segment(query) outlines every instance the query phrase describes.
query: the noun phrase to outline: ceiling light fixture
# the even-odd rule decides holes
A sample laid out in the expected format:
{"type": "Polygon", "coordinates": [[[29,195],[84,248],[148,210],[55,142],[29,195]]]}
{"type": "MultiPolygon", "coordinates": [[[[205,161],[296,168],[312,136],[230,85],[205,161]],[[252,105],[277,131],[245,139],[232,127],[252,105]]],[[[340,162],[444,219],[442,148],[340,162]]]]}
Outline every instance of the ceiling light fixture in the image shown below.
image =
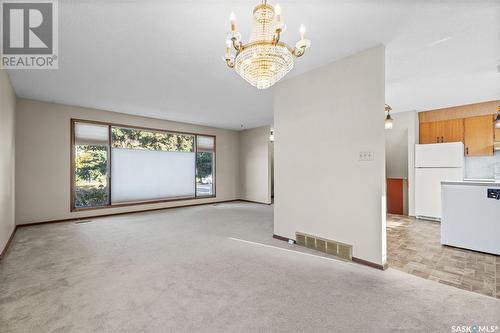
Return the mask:
{"type": "Polygon", "coordinates": [[[230,16],[230,22],[231,30],[226,39],[226,44],[225,61],[230,68],[234,68],[239,75],[248,82],[259,89],[265,89],[273,85],[287,74],[293,67],[294,61],[293,57],[300,57],[304,54],[306,49],[310,46],[311,42],[304,38],[305,32],[305,27],[301,24],[299,32],[301,38],[293,48],[286,44],[280,41],[281,33],[285,30],[285,26],[282,15],[281,8],[278,4],[274,7],[268,4],[266,0],[263,0],[261,4],[255,7],[253,14],[254,19],[252,35],[249,42],[246,44],[241,43],[241,35],[236,29],[236,16],[232,12],[230,16]],[[235,48],[236,54],[232,56],[231,47],[235,48]]]}
{"type": "Polygon", "coordinates": [[[495,122],[495,128],[500,129],[500,104],[497,108],[498,113],[497,114],[495,122]]]}
{"type": "Polygon", "coordinates": [[[386,114],[385,123],[385,129],[392,129],[393,127],[393,120],[391,116],[390,115],[391,110],[392,112],[392,108],[387,104],[385,104],[385,111],[387,115],[386,114]]]}

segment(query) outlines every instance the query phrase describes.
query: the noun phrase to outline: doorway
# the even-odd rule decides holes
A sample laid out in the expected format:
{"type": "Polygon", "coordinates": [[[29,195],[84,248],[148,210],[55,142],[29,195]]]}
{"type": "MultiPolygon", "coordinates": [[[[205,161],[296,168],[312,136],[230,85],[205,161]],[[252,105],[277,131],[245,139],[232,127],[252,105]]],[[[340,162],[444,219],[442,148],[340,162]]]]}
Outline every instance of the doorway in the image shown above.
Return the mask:
{"type": "Polygon", "coordinates": [[[408,215],[408,129],[393,129],[386,131],[386,137],[385,135],[386,145],[386,175],[387,211],[389,214],[404,215],[408,215]]]}

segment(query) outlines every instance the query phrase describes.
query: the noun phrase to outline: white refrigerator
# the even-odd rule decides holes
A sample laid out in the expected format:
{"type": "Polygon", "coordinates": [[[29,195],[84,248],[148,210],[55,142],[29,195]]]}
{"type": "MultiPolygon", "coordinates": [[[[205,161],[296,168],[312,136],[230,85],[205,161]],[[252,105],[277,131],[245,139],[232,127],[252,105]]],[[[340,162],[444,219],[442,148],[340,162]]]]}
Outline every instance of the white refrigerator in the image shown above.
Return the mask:
{"type": "Polygon", "coordinates": [[[415,215],[419,218],[437,220],[441,220],[441,181],[462,181],[464,177],[464,146],[462,142],[454,142],[456,143],[422,144],[415,145],[415,215]]]}

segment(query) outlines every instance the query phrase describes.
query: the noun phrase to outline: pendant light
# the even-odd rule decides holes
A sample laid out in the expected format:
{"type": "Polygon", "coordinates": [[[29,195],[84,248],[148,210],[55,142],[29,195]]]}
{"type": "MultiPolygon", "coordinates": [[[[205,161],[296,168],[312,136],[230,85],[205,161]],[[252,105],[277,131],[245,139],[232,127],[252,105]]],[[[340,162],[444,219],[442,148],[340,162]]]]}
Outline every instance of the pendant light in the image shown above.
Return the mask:
{"type": "Polygon", "coordinates": [[[385,111],[387,115],[386,114],[385,125],[385,129],[392,129],[393,127],[393,120],[391,116],[390,115],[390,111],[392,111],[392,109],[389,105],[385,104],[385,111]]]}

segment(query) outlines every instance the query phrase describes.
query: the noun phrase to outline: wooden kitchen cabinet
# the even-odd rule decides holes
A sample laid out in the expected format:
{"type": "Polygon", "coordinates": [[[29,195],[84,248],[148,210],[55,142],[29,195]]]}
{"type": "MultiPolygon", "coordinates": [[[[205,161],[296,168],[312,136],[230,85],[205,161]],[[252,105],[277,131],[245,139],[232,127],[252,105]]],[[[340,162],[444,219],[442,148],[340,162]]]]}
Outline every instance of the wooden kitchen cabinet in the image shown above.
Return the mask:
{"type": "Polygon", "coordinates": [[[500,130],[494,130],[494,120],[498,113],[497,109],[500,104],[500,100],[486,102],[426,111],[419,113],[420,137],[419,143],[424,144],[454,142],[463,142],[465,147],[465,156],[489,156],[493,155],[495,145],[500,150],[500,130]]]}
{"type": "Polygon", "coordinates": [[[453,119],[449,120],[442,121],[441,130],[442,131],[441,140],[442,143],[451,142],[464,142],[464,119],[453,119]]]}
{"type": "Polygon", "coordinates": [[[465,152],[466,156],[489,156],[493,155],[494,137],[494,131],[493,116],[489,115],[481,116],[466,118],[464,120],[464,136],[465,152]]]}
{"type": "Polygon", "coordinates": [[[424,123],[420,124],[419,136],[419,140],[420,144],[425,144],[438,143],[437,138],[438,140],[438,132],[439,134],[438,123],[440,122],[428,122],[424,123]]]}
{"type": "Polygon", "coordinates": [[[428,122],[420,124],[420,132],[419,136],[420,144],[438,143],[455,142],[464,142],[464,123],[463,119],[451,119],[453,120],[448,120],[428,122]]]}

